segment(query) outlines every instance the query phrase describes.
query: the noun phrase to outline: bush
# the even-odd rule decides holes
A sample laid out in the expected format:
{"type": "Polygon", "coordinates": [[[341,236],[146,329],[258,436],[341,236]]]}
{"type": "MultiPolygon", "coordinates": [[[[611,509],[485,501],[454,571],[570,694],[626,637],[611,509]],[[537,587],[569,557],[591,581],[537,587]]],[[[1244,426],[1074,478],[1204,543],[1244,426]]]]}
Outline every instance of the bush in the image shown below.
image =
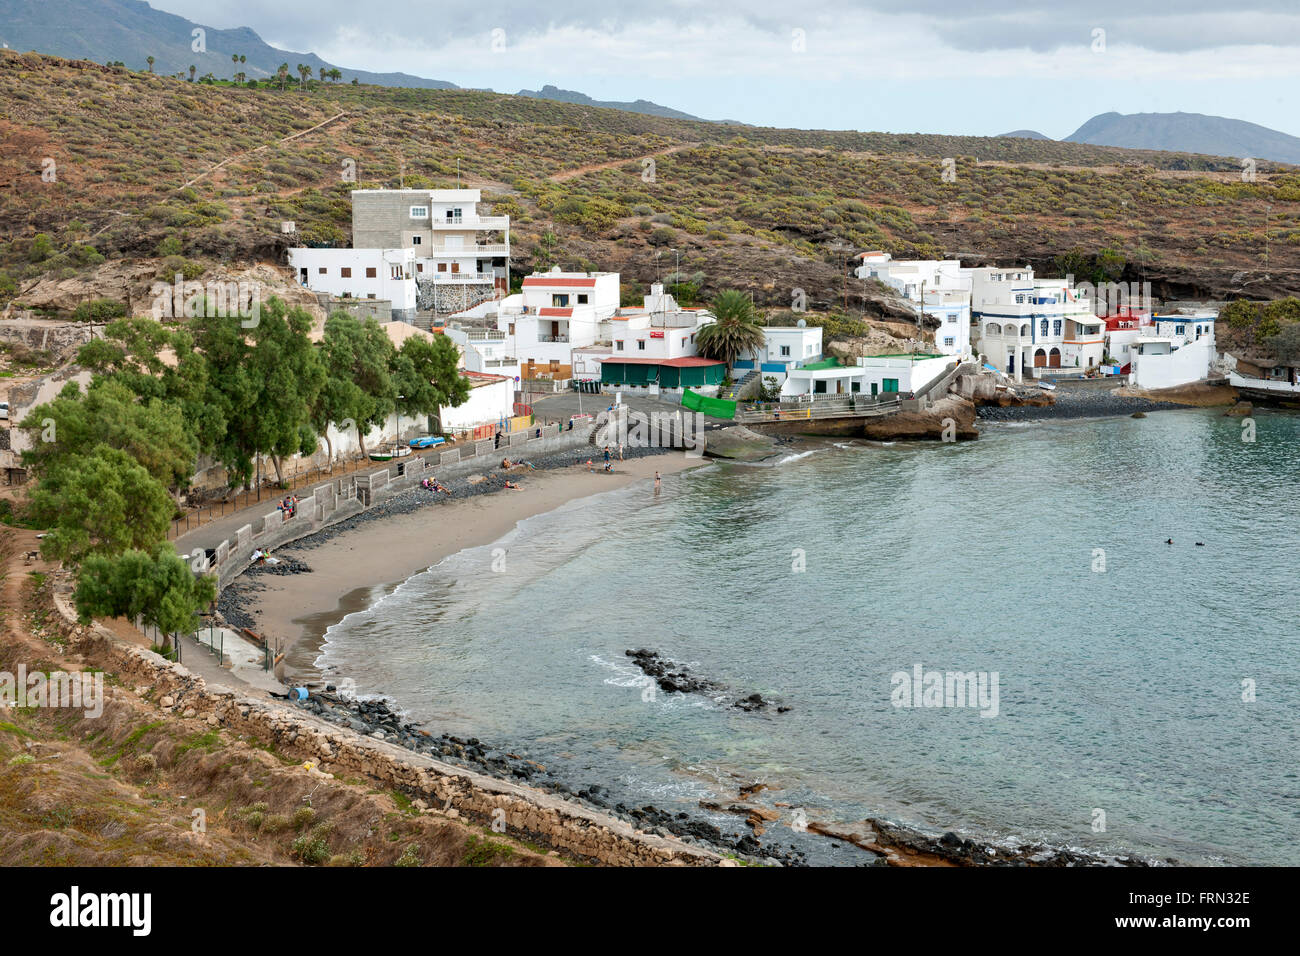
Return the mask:
{"type": "Polygon", "coordinates": [[[105,298],[99,298],[84,302],[77,306],[73,313],[73,320],[79,322],[88,322],[96,324],[106,324],[115,319],[125,317],[127,312],[125,304],[116,300],[105,298]]]}

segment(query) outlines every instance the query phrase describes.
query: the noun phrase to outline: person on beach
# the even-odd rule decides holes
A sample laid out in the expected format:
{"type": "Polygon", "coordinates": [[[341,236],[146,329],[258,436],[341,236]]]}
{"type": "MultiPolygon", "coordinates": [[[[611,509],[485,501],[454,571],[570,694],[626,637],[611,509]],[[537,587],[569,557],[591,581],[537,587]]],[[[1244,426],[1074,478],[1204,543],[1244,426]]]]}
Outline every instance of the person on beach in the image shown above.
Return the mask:
{"type": "Polygon", "coordinates": [[[611,459],[610,447],[606,445],[603,452],[604,460],[607,463],[609,463],[611,459]]]}
{"type": "Polygon", "coordinates": [[[624,444],[620,443],[618,447],[619,460],[621,461],[624,460],[624,444]]]}
{"type": "Polygon", "coordinates": [[[654,478],[654,490],[657,495],[660,491],[661,485],[661,477],[659,471],[656,471],[654,478]]]}
{"type": "Polygon", "coordinates": [[[604,467],[604,473],[613,473],[613,466],[611,461],[606,460],[604,467]]]}
{"type": "Polygon", "coordinates": [[[590,473],[594,471],[593,464],[593,460],[588,458],[587,463],[587,469],[590,473]]]}
{"type": "Polygon", "coordinates": [[[508,480],[505,483],[505,488],[511,490],[520,490],[520,486],[512,481],[508,480]]]}

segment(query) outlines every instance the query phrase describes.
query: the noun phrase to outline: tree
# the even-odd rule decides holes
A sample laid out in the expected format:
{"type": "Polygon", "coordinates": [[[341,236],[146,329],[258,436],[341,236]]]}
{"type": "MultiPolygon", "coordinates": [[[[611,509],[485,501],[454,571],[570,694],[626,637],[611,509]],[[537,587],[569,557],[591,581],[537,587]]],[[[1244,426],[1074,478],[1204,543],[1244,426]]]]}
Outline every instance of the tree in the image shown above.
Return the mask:
{"type": "Polygon", "coordinates": [[[170,544],[162,543],[149,550],[130,549],[115,557],[96,555],[88,557],[80,568],[73,600],[82,624],[89,623],[93,617],[123,617],[156,627],[165,633],[189,631],[195,613],[215,600],[217,588],[215,578],[208,575],[196,576],[184,559],[177,555],[170,544]]]}
{"type": "Polygon", "coordinates": [[[706,357],[723,360],[730,369],[741,354],[749,352],[757,355],[765,346],[766,338],[758,312],[749,296],[737,290],[719,292],[710,309],[716,321],[701,328],[697,336],[697,346],[700,354],[706,357]]]}
{"type": "Polygon", "coordinates": [[[243,328],[238,317],[202,317],[189,322],[195,333],[194,341],[207,363],[205,400],[226,425],[213,439],[210,451],[224,464],[234,484],[247,482],[253,473],[253,455],[269,454],[282,480],[281,459],[287,454],[315,451],[315,439],[303,433],[324,382],[324,371],[307,335],[312,323],[311,315],[299,308],[290,310],[280,298],[273,297],[261,306],[258,324],[252,330],[243,328]]]}
{"type": "Polygon", "coordinates": [[[328,73],[330,80],[336,83],[342,79],[342,72],[337,68],[332,68],[328,73]]]}
{"type": "Polygon", "coordinates": [[[297,64],[297,71],[299,74],[303,92],[307,92],[308,82],[312,72],[310,66],[302,64],[297,64]]]}
{"type": "Polygon", "coordinates": [[[326,67],[322,66],[319,69],[319,78],[320,82],[324,83],[326,81],[328,73],[326,67]]]}
{"type": "Polygon", "coordinates": [[[197,69],[196,65],[191,65],[188,67],[189,77],[189,81],[193,83],[197,69]]]}
{"type": "Polygon", "coordinates": [[[284,91],[287,79],[289,68],[287,62],[280,65],[277,71],[277,75],[280,81],[280,87],[282,92],[284,91]]]}
{"type": "Polygon", "coordinates": [[[413,417],[424,415],[440,416],[441,407],[458,407],[468,399],[470,388],[468,380],[459,370],[459,355],[453,343],[444,335],[435,335],[432,341],[413,337],[407,340],[395,355],[392,366],[392,375],[399,398],[397,402],[399,413],[413,417]]]}
{"type": "MultiPolygon", "coordinates": [[[[320,351],[324,374],[324,384],[319,393],[311,419],[318,431],[325,433],[324,426],[351,419],[357,427],[361,454],[365,456],[364,434],[373,427],[382,426],[395,409],[397,390],[390,371],[395,359],[395,350],[387,335],[372,318],[362,322],[347,313],[338,312],[326,321],[320,351]]],[[[334,453],[326,432],[330,456],[334,453]]]]}
{"type": "Polygon", "coordinates": [[[28,514],[35,521],[51,529],[42,542],[41,552],[45,557],[76,563],[93,554],[113,556],[132,548],[150,548],[163,539],[175,507],[164,486],[126,452],[100,444],[87,455],[62,458],[44,474],[32,496],[28,514]]]}
{"type": "Polygon", "coordinates": [[[148,72],[153,73],[154,65],[156,61],[154,56],[151,55],[146,58],[148,66],[148,72]]]}
{"type": "Polygon", "coordinates": [[[56,475],[101,446],[125,452],[165,488],[179,489],[187,485],[193,473],[198,450],[197,440],[187,429],[178,406],[156,397],[140,403],[127,385],[112,378],[97,376],[84,394],[76,382],[69,382],[54,400],[35,408],[19,426],[31,435],[32,448],[23,453],[23,464],[40,476],[56,475]]]}

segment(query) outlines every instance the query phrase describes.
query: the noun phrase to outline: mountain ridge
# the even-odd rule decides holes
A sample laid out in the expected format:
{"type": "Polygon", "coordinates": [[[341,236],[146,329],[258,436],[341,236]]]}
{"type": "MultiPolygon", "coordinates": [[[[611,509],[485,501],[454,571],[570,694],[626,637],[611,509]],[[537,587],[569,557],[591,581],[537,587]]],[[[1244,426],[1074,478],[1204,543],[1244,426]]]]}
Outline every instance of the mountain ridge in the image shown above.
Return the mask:
{"type": "Polygon", "coordinates": [[[1228,157],[1264,159],[1300,164],[1300,138],[1250,122],[1206,114],[1178,112],[1121,114],[1116,111],[1094,115],[1064,141],[1128,148],[1167,150],[1228,157]]]}

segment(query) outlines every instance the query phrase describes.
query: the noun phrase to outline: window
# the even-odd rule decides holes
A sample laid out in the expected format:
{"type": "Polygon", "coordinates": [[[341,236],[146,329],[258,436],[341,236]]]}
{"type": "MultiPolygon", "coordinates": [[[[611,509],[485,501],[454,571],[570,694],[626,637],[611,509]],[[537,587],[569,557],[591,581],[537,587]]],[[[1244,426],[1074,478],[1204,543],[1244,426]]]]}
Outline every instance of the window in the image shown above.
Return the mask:
{"type": "Polygon", "coordinates": [[[340,273],[342,278],[350,278],[352,274],[351,267],[341,267],[340,273]]]}
{"type": "Polygon", "coordinates": [[[1053,335],[1060,336],[1062,331],[1062,320],[1058,319],[1053,321],[1053,335]]]}
{"type": "Polygon", "coordinates": [[[624,340],[616,340],[615,345],[616,351],[624,351],[624,340]]]}
{"type": "Polygon", "coordinates": [[[422,236],[416,235],[411,238],[412,245],[417,245],[417,246],[422,244],[422,236]]]}
{"type": "Polygon", "coordinates": [[[447,270],[447,265],[444,261],[437,264],[437,271],[444,274],[447,270]]]}
{"type": "Polygon", "coordinates": [[[423,273],[423,263],[417,263],[416,266],[417,273],[423,273]]]}
{"type": "Polygon", "coordinates": [[[1025,300],[1024,294],[1016,294],[1015,300],[1017,304],[1023,304],[1025,300]]]}
{"type": "Polygon", "coordinates": [[[884,378],[882,386],[882,391],[886,393],[897,393],[899,390],[899,379],[884,378]]]}
{"type": "Polygon", "coordinates": [[[1044,318],[1041,320],[1040,329],[1040,336],[1046,337],[1048,333],[1048,320],[1044,318]]]}
{"type": "Polygon", "coordinates": [[[1179,335],[1184,334],[1185,329],[1185,325],[1177,325],[1175,328],[1175,333],[1179,335]]]}
{"type": "Polygon", "coordinates": [[[567,307],[569,304],[569,294],[552,294],[552,307],[567,307]]]}
{"type": "Polygon", "coordinates": [[[366,278],[377,278],[377,271],[375,267],[367,267],[365,271],[366,278]]]}
{"type": "Polygon", "coordinates": [[[945,337],[944,341],[944,345],[948,347],[954,346],[955,342],[954,337],[945,337]]]}
{"type": "Polygon", "coordinates": [[[515,334],[515,323],[512,322],[508,324],[508,334],[513,335],[515,334]]]}
{"type": "Polygon", "coordinates": [[[402,279],[403,277],[402,266],[394,264],[390,268],[390,275],[393,280],[402,279]]]}
{"type": "Polygon", "coordinates": [[[323,275],[327,274],[327,267],[318,267],[318,274],[323,275]]]}
{"type": "Polygon", "coordinates": [[[577,294],[577,300],[578,304],[588,304],[589,300],[589,295],[585,293],[580,293],[582,294],[577,294]]]}
{"type": "Polygon", "coordinates": [[[685,347],[687,343],[687,339],[686,337],[682,337],[681,342],[681,344],[683,348],[685,347]]]}
{"type": "Polygon", "coordinates": [[[638,350],[644,351],[646,347],[646,340],[640,338],[637,342],[638,346],[638,350]]]}
{"type": "Polygon", "coordinates": [[[372,300],[377,298],[375,294],[373,293],[368,293],[366,297],[368,298],[366,299],[372,299],[372,300]]]}
{"type": "Polygon", "coordinates": [[[427,219],[429,216],[429,210],[427,206],[412,206],[410,209],[410,218],[415,219],[427,219]]]}
{"type": "Polygon", "coordinates": [[[946,316],[945,320],[947,324],[955,324],[956,320],[956,316],[950,313],[946,316]]]}
{"type": "Polygon", "coordinates": [[[782,345],[780,348],[780,354],[782,357],[786,357],[790,356],[791,351],[790,346],[786,345],[782,345]]]}

